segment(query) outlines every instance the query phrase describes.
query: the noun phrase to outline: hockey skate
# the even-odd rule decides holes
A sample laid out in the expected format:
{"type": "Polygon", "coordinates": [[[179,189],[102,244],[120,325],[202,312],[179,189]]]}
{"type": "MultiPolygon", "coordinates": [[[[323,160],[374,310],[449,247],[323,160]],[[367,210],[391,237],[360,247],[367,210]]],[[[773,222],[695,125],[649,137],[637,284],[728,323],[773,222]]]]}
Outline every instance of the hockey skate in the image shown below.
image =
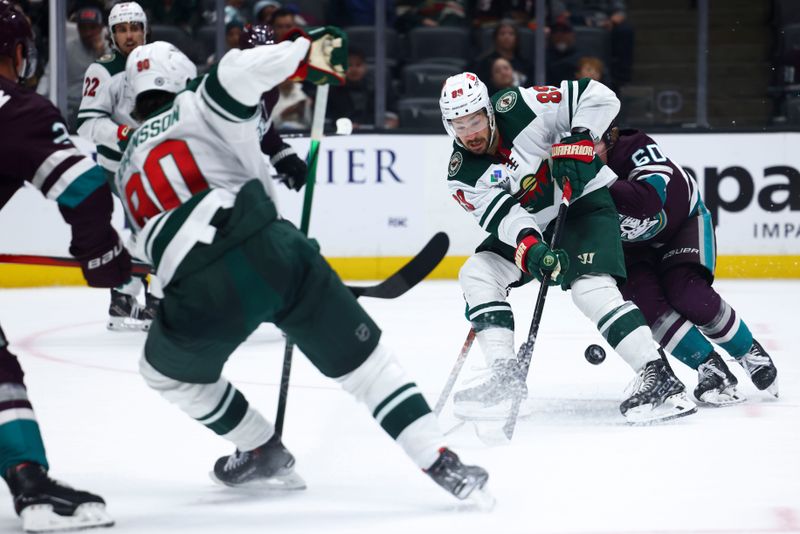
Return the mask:
{"type": "Polygon", "coordinates": [[[149,331],[151,324],[157,313],[161,300],[150,293],[146,291],[145,298],[146,303],[144,308],[140,308],[139,317],[142,322],[141,329],[144,331],[149,331]]]}
{"type": "Polygon", "coordinates": [[[478,466],[463,465],[457,455],[448,449],[443,447],[439,451],[439,456],[432,466],[424,471],[439,485],[460,500],[469,499],[482,506],[490,506],[494,505],[494,499],[485,487],[489,476],[486,470],[478,466]]]}
{"type": "Polygon", "coordinates": [[[4,476],[13,495],[15,509],[23,523],[23,529],[27,532],[50,532],[112,526],[115,522],[106,512],[104,499],[89,492],[76,490],[49,477],[44,467],[34,463],[24,463],[10,468],[4,476]]]}
{"type": "Polygon", "coordinates": [[[748,353],[737,360],[747,372],[755,386],[760,390],[765,390],[777,398],[779,394],[778,389],[777,370],[771,358],[757,341],[753,339],[753,343],[748,353]]]}
{"type": "Polygon", "coordinates": [[[516,395],[522,395],[523,402],[520,407],[520,416],[530,415],[530,408],[524,401],[527,397],[527,386],[521,373],[516,359],[501,359],[495,361],[493,365],[484,373],[472,380],[482,379],[481,384],[454,393],[454,413],[456,417],[467,420],[491,420],[506,419],[516,395]]]}
{"type": "Polygon", "coordinates": [[[134,296],[111,289],[111,301],[109,307],[109,317],[107,325],[108,329],[114,331],[137,331],[149,329],[150,320],[146,321],[142,317],[143,309],[134,296]]]}
{"type": "Polygon", "coordinates": [[[233,455],[220,457],[216,462],[210,476],[217,483],[231,487],[256,488],[275,490],[298,490],[307,488],[305,482],[294,470],[295,459],[282,443],[278,436],[274,436],[263,445],[253,450],[244,452],[237,450],[233,455]]]}
{"type": "Polygon", "coordinates": [[[712,352],[707,360],[698,366],[698,383],[694,391],[694,397],[699,401],[714,406],[722,407],[743,402],[747,399],[737,391],[738,381],[721,358],[716,352],[712,352]]]}
{"type": "Polygon", "coordinates": [[[634,383],[633,394],[620,405],[620,411],[631,424],[644,424],[672,419],[689,415],[697,411],[697,407],[688,397],[685,386],[672,372],[668,365],[663,359],[659,359],[645,363],[634,383]]]}

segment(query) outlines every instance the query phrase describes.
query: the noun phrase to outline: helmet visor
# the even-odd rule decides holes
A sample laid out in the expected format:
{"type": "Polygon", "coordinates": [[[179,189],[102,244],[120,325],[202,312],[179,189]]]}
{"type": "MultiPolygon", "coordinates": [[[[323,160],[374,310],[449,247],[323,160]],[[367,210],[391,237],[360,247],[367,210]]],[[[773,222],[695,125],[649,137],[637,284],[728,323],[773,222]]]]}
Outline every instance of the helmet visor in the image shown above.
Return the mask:
{"type": "Polygon", "coordinates": [[[466,116],[456,118],[449,121],[452,127],[457,136],[461,137],[465,137],[481,131],[489,127],[489,122],[487,114],[482,110],[481,110],[466,116]]]}

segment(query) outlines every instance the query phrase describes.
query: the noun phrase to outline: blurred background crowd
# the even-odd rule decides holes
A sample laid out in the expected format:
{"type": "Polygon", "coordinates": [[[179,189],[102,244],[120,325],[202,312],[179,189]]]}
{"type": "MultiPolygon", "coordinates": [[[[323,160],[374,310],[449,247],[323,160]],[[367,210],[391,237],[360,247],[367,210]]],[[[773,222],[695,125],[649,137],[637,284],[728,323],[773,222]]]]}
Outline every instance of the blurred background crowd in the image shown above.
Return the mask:
{"type": "MultiPolygon", "coordinates": [[[[437,94],[445,77],[464,70],[473,70],[494,91],[513,86],[557,85],[564,79],[589,77],[609,85],[623,100],[622,123],[644,127],[694,128],[697,79],[697,0],[546,0],[544,80],[537,79],[535,36],[537,17],[535,0],[384,0],[386,17],[384,37],[387,70],[386,115],[376,129],[397,128],[418,132],[441,132],[437,94]]],[[[725,0],[711,3],[708,32],[708,120],[713,128],[763,128],[800,124],[800,0],[725,0]]],[[[350,39],[349,66],[346,86],[332,88],[327,115],[331,119],[348,116],[359,130],[375,129],[375,0],[226,0],[224,8],[226,48],[236,48],[245,24],[270,23],[279,39],[294,26],[336,25],[346,29],[350,39]]],[[[162,40],[174,43],[203,70],[215,61],[216,7],[215,0],[138,0],[149,16],[149,41],[162,40]]],[[[83,75],[89,64],[110,51],[106,18],[114,0],[68,0],[67,44],[68,120],[72,125],[82,94],[83,75]]],[[[280,86],[281,97],[273,116],[280,130],[303,129],[309,126],[314,87],[288,82],[280,86]]],[[[40,60],[36,78],[31,81],[45,95],[48,88],[48,1],[16,0],[34,24],[40,60]]]]}

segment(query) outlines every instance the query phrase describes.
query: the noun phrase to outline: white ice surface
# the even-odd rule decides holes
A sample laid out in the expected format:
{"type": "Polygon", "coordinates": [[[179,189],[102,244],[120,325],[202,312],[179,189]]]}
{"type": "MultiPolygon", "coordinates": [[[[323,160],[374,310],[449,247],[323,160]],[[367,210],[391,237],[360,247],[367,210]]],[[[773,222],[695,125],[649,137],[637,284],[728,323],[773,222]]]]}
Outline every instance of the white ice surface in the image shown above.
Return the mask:
{"type": "MultiPolygon", "coordinates": [[[[465,460],[490,470],[490,487],[499,502],[491,513],[476,512],[456,501],[426,478],[372,420],[369,413],[299,356],[295,359],[284,440],[297,457],[298,471],[308,483],[307,491],[285,495],[267,495],[216,487],[206,475],[217,456],[230,453],[233,447],[148,390],[135,370],[145,336],[140,333],[113,333],[105,330],[106,291],[76,288],[0,291],[0,322],[21,360],[29,390],[43,432],[54,477],[104,495],[120,533],[426,533],[725,534],[800,532],[800,330],[797,306],[800,282],[758,281],[718,281],[718,289],[746,321],[778,365],[781,396],[777,402],[755,389],[738,365],[730,364],[749,400],[745,404],[721,409],[703,408],[698,414],[672,423],[647,427],[627,427],[617,409],[632,372],[610,351],[605,363],[595,367],[583,360],[584,347],[600,338],[563,292],[551,290],[535,350],[529,382],[533,414],[520,422],[512,444],[499,448],[484,448],[467,427],[454,433],[450,444],[465,460]]],[[[433,404],[468,331],[456,282],[427,282],[395,301],[362,300],[384,330],[384,338],[433,404]]],[[[268,418],[273,419],[284,343],[265,327],[233,355],[224,372],[268,418]]],[[[530,322],[536,286],[515,290],[512,296],[520,342],[530,322]]],[[[19,532],[19,524],[4,489],[0,489],[0,533],[19,532]]],[[[673,366],[691,389],[696,383],[695,373],[673,360],[673,366]]],[[[465,368],[465,376],[483,361],[476,344],[465,368]]],[[[454,423],[449,405],[441,421],[446,429],[454,423]]]]}

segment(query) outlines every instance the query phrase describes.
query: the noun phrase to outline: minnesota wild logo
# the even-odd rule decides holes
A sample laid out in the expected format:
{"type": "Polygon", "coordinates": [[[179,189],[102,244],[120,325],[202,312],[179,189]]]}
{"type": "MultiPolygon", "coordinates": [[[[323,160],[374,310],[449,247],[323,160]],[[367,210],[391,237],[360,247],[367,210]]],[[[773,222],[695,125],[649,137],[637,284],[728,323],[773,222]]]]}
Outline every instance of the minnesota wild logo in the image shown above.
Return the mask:
{"type": "Polygon", "coordinates": [[[454,152],[450,160],[448,167],[448,176],[451,177],[455,176],[458,172],[463,162],[463,155],[459,152],[454,152]]]}
{"type": "Polygon", "coordinates": [[[520,205],[528,211],[534,213],[551,205],[554,188],[552,179],[549,176],[549,167],[546,161],[543,161],[536,173],[524,175],[519,183],[519,189],[514,195],[520,205]],[[545,203],[543,199],[549,199],[545,203]]]}
{"type": "Polygon", "coordinates": [[[515,91],[509,91],[502,95],[499,99],[496,104],[495,108],[498,113],[504,113],[512,109],[516,103],[517,99],[517,95],[515,91]]]}

